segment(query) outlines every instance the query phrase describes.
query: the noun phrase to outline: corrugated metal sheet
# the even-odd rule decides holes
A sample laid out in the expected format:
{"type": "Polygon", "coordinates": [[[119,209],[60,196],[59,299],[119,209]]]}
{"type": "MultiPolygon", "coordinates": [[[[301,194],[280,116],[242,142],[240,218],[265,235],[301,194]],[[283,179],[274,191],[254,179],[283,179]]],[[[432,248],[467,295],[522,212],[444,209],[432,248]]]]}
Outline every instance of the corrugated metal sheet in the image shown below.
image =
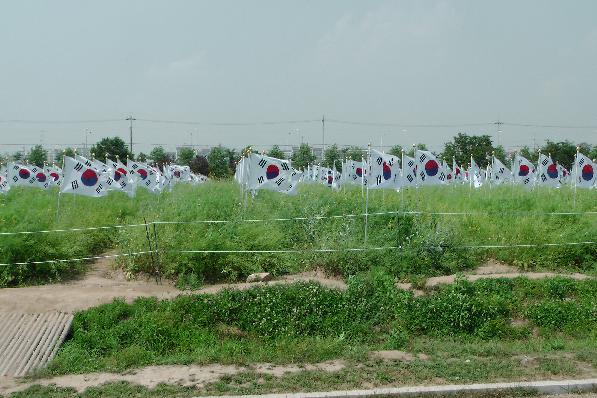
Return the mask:
{"type": "Polygon", "coordinates": [[[41,314],[0,313],[0,376],[12,376],[17,377],[26,375],[30,371],[43,367],[53,358],[69,331],[73,320],[73,315],[59,312],[50,312],[41,314]]]}

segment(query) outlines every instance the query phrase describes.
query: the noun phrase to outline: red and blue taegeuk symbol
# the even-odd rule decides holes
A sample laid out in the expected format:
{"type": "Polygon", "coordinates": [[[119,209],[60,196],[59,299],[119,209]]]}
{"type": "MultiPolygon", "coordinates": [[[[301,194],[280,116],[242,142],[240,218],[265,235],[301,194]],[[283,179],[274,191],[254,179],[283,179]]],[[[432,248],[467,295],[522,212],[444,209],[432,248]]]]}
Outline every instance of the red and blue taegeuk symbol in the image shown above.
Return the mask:
{"type": "Polygon", "coordinates": [[[126,175],[127,173],[127,171],[126,170],[122,168],[118,168],[116,171],[120,173],[122,175],[126,175]]]}
{"type": "Polygon", "coordinates": [[[434,160],[429,160],[425,165],[425,171],[428,176],[434,176],[438,173],[439,167],[438,163],[434,160]]]}
{"type": "Polygon", "coordinates": [[[328,175],[327,180],[327,184],[330,185],[333,183],[333,177],[332,175],[328,175]]]}
{"type": "Polygon", "coordinates": [[[92,169],[87,169],[86,171],[82,173],[81,178],[82,183],[86,186],[87,186],[91,187],[96,185],[98,181],[98,177],[95,171],[91,170],[92,169]]]}
{"type": "Polygon", "coordinates": [[[51,172],[50,175],[52,177],[53,181],[57,181],[59,180],[59,176],[58,173],[54,172],[51,172]]]}
{"type": "Polygon", "coordinates": [[[383,169],[383,176],[385,180],[389,180],[391,178],[392,172],[391,168],[388,166],[386,162],[384,162],[382,167],[383,169]]]}
{"type": "Polygon", "coordinates": [[[557,167],[556,165],[552,163],[547,168],[547,173],[549,177],[553,179],[558,177],[558,172],[557,167]]]}
{"type": "Polygon", "coordinates": [[[121,178],[121,173],[117,170],[115,170],[114,175],[114,179],[115,181],[119,181],[121,178]]]}
{"type": "Polygon", "coordinates": [[[29,170],[25,169],[20,169],[18,175],[19,173],[19,177],[23,179],[28,179],[30,177],[30,173],[29,170]]]}
{"type": "Polygon", "coordinates": [[[41,172],[40,172],[36,174],[36,178],[38,182],[45,182],[47,178],[45,174],[41,172]]]}
{"type": "Polygon", "coordinates": [[[593,179],[594,173],[594,171],[592,165],[588,164],[584,165],[581,171],[581,175],[582,177],[585,181],[589,181],[593,179]]]}
{"type": "Polygon", "coordinates": [[[461,175],[461,170],[457,167],[455,170],[455,175],[457,176],[461,175]]]}
{"type": "Polygon", "coordinates": [[[362,177],[363,173],[362,168],[358,167],[356,169],[356,174],[358,177],[362,177]]]}
{"type": "Polygon", "coordinates": [[[523,177],[528,175],[529,173],[529,169],[528,165],[522,164],[519,168],[519,173],[518,175],[523,177]]]}
{"type": "Polygon", "coordinates": [[[180,178],[181,174],[182,173],[178,170],[175,170],[174,173],[173,173],[176,178],[180,178]]]}
{"type": "Polygon", "coordinates": [[[275,165],[272,164],[268,166],[266,170],[266,176],[268,180],[275,178],[279,175],[279,168],[275,165]]]}
{"type": "Polygon", "coordinates": [[[140,169],[137,171],[140,176],[141,176],[142,180],[145,180],[146,179],[148,174],[146,170],[144,169],[140,169]]]}

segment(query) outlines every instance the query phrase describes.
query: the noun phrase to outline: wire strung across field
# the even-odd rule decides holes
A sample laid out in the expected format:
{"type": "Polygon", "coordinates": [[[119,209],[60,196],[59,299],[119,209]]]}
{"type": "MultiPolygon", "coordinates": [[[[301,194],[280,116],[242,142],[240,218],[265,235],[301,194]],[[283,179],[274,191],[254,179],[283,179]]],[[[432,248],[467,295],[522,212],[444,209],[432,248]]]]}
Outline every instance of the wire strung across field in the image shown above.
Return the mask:
{"type": "MultiPolygon", "coordinates": [[[[87,261],[111,258],[130,257],[139,255],[163,253],[176,254],[176,253],[183,254],[287,254],[320,253],[357,252],[372,251],[395,250],[402,249],[402,246],[387,246],[375,247],[370,247],[345,248],[337,249],[282,249],[260,250],[211,250],[207,249],[203,250],[153,250],[116,254],[93,256],[89,256],[67,259],[61,259],[8,263],[0,263],[0,266],[13,266],[36,265],[87,261]]],[[[530,248],[597,245],[597,241],[584,241],[582,242],[546,243],[534,244],[480,245],[467,245],[457,246],[457,248],[466,249],[492,249],[501,248],[505,249],[510,248],[530,248]]]]}
{"type": "Polygon", "coordinates": [[[389,216],[393,215],[402,216],[418,216],[427,215],[450,216],[555,216],[570,216],[597,215],[597,211],[577,212],[533,212],[529,211],[499,212],[438,212],[416,211],[386,211],[384,212],[376,212],[353,214],[301,217],[279,218],[248,219],[228,220],[203,220],[181,221],[153,221],[146,223],[114,225],[109,226],[81,227],[59,229],[28,231],[0,232],[0,236],[5,236],[39,234],[75,232],[143,227],[154,225],[217,224],[221,224],[245,222],[255,223],[264,222],[308,221],[313,220],[356,218],[372,216],[389,216]]]}

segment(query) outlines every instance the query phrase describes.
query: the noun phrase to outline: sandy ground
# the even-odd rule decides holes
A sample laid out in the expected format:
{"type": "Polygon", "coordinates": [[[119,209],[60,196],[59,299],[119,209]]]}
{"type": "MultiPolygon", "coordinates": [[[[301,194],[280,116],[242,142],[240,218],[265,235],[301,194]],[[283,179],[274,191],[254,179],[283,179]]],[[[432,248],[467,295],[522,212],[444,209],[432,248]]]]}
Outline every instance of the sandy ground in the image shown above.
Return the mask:
{"type": "Polygon", "coordinates": [[[332,361],[315,364],[307,364],[303,366],[289,365],[256,364],[246,367],[231,365],[222,365],[216,364],[203,366],[193,365],[152,366],[133,370],[124,374],[110,373],[96,373],[60,376],[46,379],[42,379],[31,382],[25,382],[12,378],[0,378],[0,394],[7,394],[24,390],[33,385],[47,386],[52,384],[64,388],[73,388],[80,392],[84,392],[87,388],[99,386],[106,383],[124,381],[133,383],[153,388],[162,383],[190,387],[201,388],[207,383],[214,382],[225,376],[237,374],[241,372],[251,371],[261,374],[267,374],[279,377],[289,373],[295,373],[306,371],[336,372],[344,368],[344,363],[340,361],[332,361]]]}

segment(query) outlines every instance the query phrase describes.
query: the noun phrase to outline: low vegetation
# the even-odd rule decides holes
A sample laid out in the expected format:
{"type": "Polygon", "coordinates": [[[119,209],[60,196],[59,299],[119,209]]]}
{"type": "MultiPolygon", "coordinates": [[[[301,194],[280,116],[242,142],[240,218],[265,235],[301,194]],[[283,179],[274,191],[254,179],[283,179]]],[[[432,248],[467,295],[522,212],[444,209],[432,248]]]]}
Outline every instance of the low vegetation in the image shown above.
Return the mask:
{"type": "MultiPolygon", "coordinates": [[[[129,224],[157,221],[172,221],[180,223],[83,231],[2,236],[0,243],[0,264],[74,258],[100,254],[108,250],[129,253],[158,249],[159,254],[132,256],[121,260],[120,264],[132,273],[145,272],[177,280],[180,286],[195,287],[206,282],[239,280],[256,271],[269,271],[276,275],[316,268],[347,277],[377,266],[400,279],[416,281],[429,276],[454,273],[474,267],[489,257],[527,269],[550,269],[594,273],[597,268],[597,245],[520,248],[472,248],[468,246],[558,243],[592,241],[597,237],[597,214],[552,215],[547,212],[597,211],[594,191],[579,190],[574,208],[573,192],[569,189],[528,191],[510,186],[470,191],[469,186],[449,187],[429,187],[397,193],[392,191],[371,191],[369,203],[368,240],[364,243],[365,217],[327,218],[349,214],[362,214],[365,210],[361,189],[352,186],[338,193],[321,186],[306,185],[300,187],[298,196],[290,197],[271,192],[262,192],[243,203],[237,185],[232,182],[211,182],[200,186],[176,186],[173,191],[154,196],[141,190],[134,200],[115,192],[101,199],[62,195],[59,200],[56,192],[18,189],[0,197],[0,231],[28,231],[129,224]],[[301,253],[180,253],[179,250],[276,250],[280,249],[306,250],[301,253]],[[343,250],[363,247],[396,247],[400,248],[356,252],[343,250]],[[256,222],[250,220],[304,217],[300,220],[256,222]],[[374,214],[388,211],[420,211],[424,214],[374,214]],[[340,249],[334,253],[317,253],[312,249],[340,249]],[[228,223],[208,224],[200,220],[226,220],[228,223]],[[464,212],[469,214],[427,214],[464,212]]],[[[63,278],[81,269],[82,264],[75,262],[0,266],[0,287],[44,282],[63,278]]]]}

